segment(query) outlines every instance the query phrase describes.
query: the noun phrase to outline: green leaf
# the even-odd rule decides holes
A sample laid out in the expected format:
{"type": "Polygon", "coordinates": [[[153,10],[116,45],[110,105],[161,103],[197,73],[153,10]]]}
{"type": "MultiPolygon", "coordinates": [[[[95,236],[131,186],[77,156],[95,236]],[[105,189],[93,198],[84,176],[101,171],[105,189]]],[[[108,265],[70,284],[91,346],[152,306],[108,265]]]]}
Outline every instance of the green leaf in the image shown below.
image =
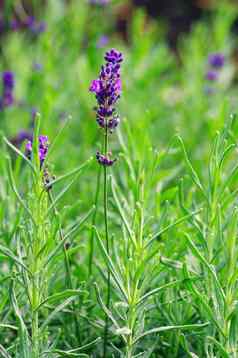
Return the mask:
{"type": "Polygon", "coordinates": [[[202,208],[190,214],[186,215],[170,224],[156,233],[150,238],[146,244],[146,247],[148,247],[155,239],[169,230],[174,227],[182,223],[190,218],[199,214],[203,209],[202,208]]]}
{"type": "Polygon", "coordinates": [[[75,175],[78,174],[90,164],[92,163],[93,157],[92,157],[88,159],[88,160],[78,167],[67,173],[57,178],[46,185],[46,188],[52,187],[54,185],[69,178],[70,177],[75,175]]]}
{"type": "Polygon", "coordinates": [[[24,159],[30,167],[34,174],[36,173],[36,172],[35,168],[30,160],[17,148],[10,142],[8,141],[6,137],[3,138],[3,139],[8,146],[18,155],[24,159]]]}
{"type": "Polygon", "coordinates": [[[131,229],[129,224],[126,218],[126,216],[127,216],[122,207],[119,200],[116,192],[115,185],[115,184],[111,177],[111,186],[113,197],[115,201],[118,211],[124,224],[130,238],[135,248],[136,247],[135,236],[134,238],[133,230],[131,229]]]}
{"type": "Polygon", "coordinates": [[[85,223],[88,218],[92,213],[94,209],[94,208],[95,207],[91,208],[87,214],[77,223],[76,227],[75,227],[71,230],[64,236],[63,240],[60,240],[60,241],[53,251],[50,254],[47,258],[46,263],[45,261],[45,266],[49,264],[54,257],[56,257],[57,253],[61,250],[62,247],[65,243],[67,239],[71,236],[72,232],[75,232],[75,230],[79,230],[80,227],[85,223]]]}
{"type": "Polygon", "coordinates": [[[97,299],[100,305],[105,313],[111,321],[112,322],[116,329],[116,331],[121,332],[120,334],[125,342],[126,342],[126,340],[124,332],[120,330],[122,329],[121,328],[114,317],[112,313],[104,304],[101,297],[99,289],[96,283],[94,283],[95,286],[97,299]]]}
{"type": "Polygon", "coordinates": [[[47,329],[47,327],[50,321],[60,312],[73,301],[76,297],[77,296],[71,296],[62,303],[55,308],[48,316],[45,320],[40,327],[40,329],[43,333],[43,330],[47,329]]]}
{"type": "Polygon", "coordinates": [[[218,279],[215,271],[212,267],[202,255],[195,245],[194,244],[187,233],[184,234],[184,235],[187,242],[191,250],[194,255],[200,262],[204,264],[205,268],[206,267],[213,277],[223,302],[224,305],[225,301],[225,294],[218,279]]]}
{"type": "Polygon", "coordinates": [[[30,274],[32,273],[30,271],[19,258],[13,254],[11,250],[6,247],[5,247],[0,244],[0,252],[1,252],[6,256],[12,260],[16,265],[20,265],[23,268],[30,274]]]}
{"type": "Polygon", "coordinates": [[[108,254],[101,239],[97,230],[95,226],[94,228],[95,232],[96,232],[96,236],[99,248],[102,253],[106,263],[117,285],[125,299],[128,303],[128,300],[127,295],[122,282],[120,278],[115,269],[111,259],[108,254]]]}
{"type": "Polygon", "coordinates": [[[189,171],[191,177],[196,186],[197,186],[207,201],[207,196],[204,188],[198,176],[198,175],[194,169],[189,159],[185,148],[184,143],[182,139],[178,134],[177,136],[176,136],[180,143],[184,154],[186,164],[189,171]]]}
{"type": "Polygon", "coordinates": [[[148,335],[162,332],[174,330],[187,330],[192,331],[194,330],[203,328],[208,326],[209,324],[209,322],[205,322],[207,323],[199,324],[183,325],[165,326],[154,328],[143,333],[136,338],[134,340],[133,344],[137,343],[138,341],[148,335]]]}
{"type": "Polygon", "coordinates": [[[0,343],[0,354],[2,358],[12,358],[2,345],[0,343]]]}
{"type": "Polygon", "coordinates": [[[54,304],[54,303],[67,298],[77,296],[83,291],[80,290],[68,289],[64,291],[59,293],[54,294],[50,296],[49,296],[36,307],[35,311],[37,311],[43,306],[46,304],[54,304]]]}
{"type": "Polygon", "coordinates": [[[231,358],[230,354],[226,351],[225,347],[213,337],[210,336],[206,337],[208,341],[209,341],[215,345],[218,349],[220,353],[222,358],[231,358]]]}
{"type": "Polygon", "coordinates": [[[12,282],[10,289],[10,297],[12,305],[18,321],[20,334],[19,333],[20,341],[20,353],[22,358],[32,358],[30,346],[30,342],[28,333],[27,328],[22,317],[20,309],[19,309],[17,301],[14,290],[13,284],[12,282]]]}
{"type": "Polygon", "coordinates": [[[7,162],[8,176],[10,184],[10,185],[18,200],[22,207],[23,207],[30,217],[35,226],[36,226],[35,220],[34,219],[29,209],[26,205],[18,192],[13,175],[12,170],[10,158],[7,158],[7,162]]]}

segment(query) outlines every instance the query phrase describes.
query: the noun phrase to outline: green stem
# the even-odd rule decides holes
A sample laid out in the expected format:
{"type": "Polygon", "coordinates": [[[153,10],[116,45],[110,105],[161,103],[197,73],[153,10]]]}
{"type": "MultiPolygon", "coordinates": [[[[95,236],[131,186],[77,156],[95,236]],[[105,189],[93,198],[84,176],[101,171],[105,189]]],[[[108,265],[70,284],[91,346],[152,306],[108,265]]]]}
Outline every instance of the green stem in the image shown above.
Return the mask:
{"type": "MultiPolygon", "coordinates": [[[[37,201],[36,205],[35,210],[35,219],[38,223],[38,227],[36,229],[34,237],[33,248],[33,257],[32,268],[33,266],[32,273],[33,277],[32,278],[32,300],[31,304],[32,320],[32,350],[33,358],[39,358],[40,354],[39,339],[39,325],[38,312],[37,308],[39,304],[39,263],[38,265],[39,239],[40,235],[42,226],[41,219],[41,200],[37,201]]],[[[36,181],[35,188],[35,198],[39,199],[39,188],[40,186],[38,181],[36,181]]]]}
{"type": "MultiPolygon", "coordinates": [[[[105,233],[106,247],[107,253],[110,257],[109,235],[108,232],[108,195],[107,174],[107,166],[104,166],[104,213],[105,229],[105,233]]],[[[109,320],[107,315],[105,315],[105,320],[104,341],[104,352],[103,354],[104,358],[108,357],[107,356],[107,352],[108,332],[108,328],[109,320]]],[[[110,272],[108,268],[107,275],[107,297],[106,306],[109,310],[110,306],[110,272]]],[[[105,129],[104,144],[104,155],[107,156],[108,154],[108,129],[106,125],[105,129]]]]}
{"type": "MultiPolygon", "coordinates": [[[[100,189],[101,175],[101,166],[99,166],[97,177],[97,181],[96,190],[94,206],[95,204],[95,210],[92,219],[92,227],[94,227],[96,222],[97,211],[98,207],[98,201],[100,189]]],[[[92,275],[93,258],[94,254],[94,235],[95,231],[91,229],[90,246],[89,261],[88,276],[91,277],[92,275]]]]}
{"type": "Polygon", "coordinates": [[[33,283],[32,302],[32,348],[33,358],[39,358],[39,327],[38,316],[38,312],[36,309],[36,308],[38,304],[38,293],[39,289],[38,284],[38,278],[37,278],[34,273],[33,283]]]}

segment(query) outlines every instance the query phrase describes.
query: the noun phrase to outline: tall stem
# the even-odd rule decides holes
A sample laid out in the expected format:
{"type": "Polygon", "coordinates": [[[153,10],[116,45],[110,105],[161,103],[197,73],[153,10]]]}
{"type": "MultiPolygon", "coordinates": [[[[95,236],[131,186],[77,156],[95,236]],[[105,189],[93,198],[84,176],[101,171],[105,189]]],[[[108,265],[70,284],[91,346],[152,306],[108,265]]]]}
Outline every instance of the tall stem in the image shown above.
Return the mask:
{"type": "Polygon", "coordinates": [[[38,312],[37,308],[39,304],[39,294],[40,290],[39,283],[39,260],[38,256],[39,248],[39,240],[41,235],[42,225],[41,207],[40,190],[40,178],[37,179],[35,185],[35,195],[34,212],[34,216],[36,221],[38,225],[35,229],[34,240],[33,245],[32,277],[32,298],[31,307],[32,321],[31,325],[32,331],[32,352],[33,358],[40,358],[39,333],[39,323],[38,312]]]}
{"type": "MultiPolygon", "coordinates": [[[[102,168],[104,168],[104,211],[105,229],[105,233],[106,247],[107,253],[110,257],[109,235],[108,232],[108,196],[107,175],[107,167],[106,165],[102,168]]],[[[104,341],[104,352],[103,354],[104,358],[108,357],[107,356],[107,351],[108,331],[108,326],[109,320],[107,315],[105,315],[105,320],[104,341]]],[[[110,272],[108,268],[107,275],[107,297],[106,306],[109,310],[110,306],[110,272]]],[[[104,145],[104,155],[107,156],[108,148],[108,131],[107,124],[105,128],[104,145]]]]}
{"type": "MultiPolygon", "coordinates": [[[[97,211],[98,205],[98,201],[100,189],[101,175],[101,166],[99,166],[97,178],[96,192],[95,196],[95,200],[94,204],[95,206],[95,210],[93,214],[92,221],[92,227],[94,227],[96,222],[97,211]]],[[[94,235],[95,231],[93,230],[91,232],[90,243],[89,262],[88,273],[89,279],[92,275],[93,260],[94,252],[94,235]]]]}
{"type": "Polygon", "coordinates": [[[38,279],[39,278],[35,277],[33,279],[33,293],[32,312],[32,338],[33,358],[39,358],[39,328],[38,315],[38,311],[36,310],[38,303],[38,289],[39,291],[38,282],[37,284],[38,279]]]}

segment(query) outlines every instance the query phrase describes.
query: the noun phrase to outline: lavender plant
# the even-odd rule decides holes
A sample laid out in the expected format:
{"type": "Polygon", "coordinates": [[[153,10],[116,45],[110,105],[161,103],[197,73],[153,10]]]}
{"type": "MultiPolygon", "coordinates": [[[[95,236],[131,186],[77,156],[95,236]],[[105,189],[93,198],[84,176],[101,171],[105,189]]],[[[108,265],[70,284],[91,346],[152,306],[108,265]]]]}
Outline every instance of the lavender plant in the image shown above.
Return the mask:
{"type": "MultiPolygon", "coordinates": [[[[236,147],[232,137],[232,128],[235,116],[231,116],[221,133],[217,133],[211,152],[208,170],[208,184],[202,183],[192,166],[189,160],[182,142],[183,149],[190,173],[199,193],[201,204],[204,209],[198,217],[192,219],[191,223],[193,227],[192,233],[186,232],[185,238],[192,256],[197,276],[202,275],[204,280],[186,284],[191,295],[196,301],[202,317],[208,316],[210,321],[204,343],[204,351],[207,357],[237,357],[237,351],[237,282],[237,220],[236,195],[237,189],[234,181],[237,176],[237,165],[227,165],[228,157],[231,156],[236,147]]],[[[185,213],[189,213],[184,195],[183,185],[181,182],[180,195],[181,207],[185,213]]],[[[189,279],[190,275],[188,271],[189,263],[185,261],[184,268],[184,277],[189,279]]]]}
{"type": "MultiPolygon", "coordinates": [[[[28,180],[29,189],[26,195],[26,199],[22,198],[16,187],[10,161],[8,165],[8,175],[11,186],[17,198],[21,208],[26,213],[22,216],[20,230],[15,233],[14,240],[16,247],[16,254],[2,245],[0,249],[5,255],[14,261],[15,267],[12,272],[11,295],[11,300],[14,311],[19,324],[19,335],[16,344],[12,348],[16,357],[37,358],[51,353],[55,345],[54,340],[49,340],[48,324],[61,309],[71,304],[73,300],[79,296],[81,291],[78,287],[74,289],[72,283],[60,292],[50,294],[51,279],[59,253],[64,252],[66,283],[71,279],[70,266],[65,244],[69,241],[71,236],[77,232],[92,212],[92,210],[83,218],[64,234],[62,228],[56,206],[59,201],[65,193],[72,185],[84,167],[88,165],[90,161],[63,176],[56,179],[49,174],[46,163],[49,152],[49,143],[47,135],[39,135],[40,120],[37,116],[35,123],[34,138],[26,143],[26,156],[15,147],[5,138],[5,143],[26,162],[31,170],[31,174],[28,180]],[[74,178],[55,199],[52,195],[52,186],[63,180],[73,176],[74,178]],[[51,314],[47,315],[48,307],[51,307],[51,314]],[[59,307],[53,305],[61,300],[59,307]],[[18,279],[13,279],[16,274],[18,279]],[[21,315],[25,312],[26,316],[21,315]]],[[[78,328],[76,325],[76,333],[78,328]]]]}
{"type": "MultiPolygon", "coordinates": [[[[150,21],[143,7],[127,6],[127,1],[80,0],[68,1],[44,1],[40,7],[37,1],[32,2],[33,17],[28,17],[28,4],[24,1],[7,0],[0,5],[1,71],[11,68],[11,74],[2,79],[1,104],[1,127],[4,131],[0,160],[0,356],[7,358],[32,358],[39,349],[40,357],[93,357],[104,356],[111,357],[232,358],[237,356],[237,168],[237,120],[222,129],[229,112],[237,110],[237,54],[235,40],[237,9],[234,1],[217,1],[209,10],[209,16],[197,21],[178,43],[175,54],[170,50],[165,35],[167,31],[166,21],[150,21]],[[116,111],[109,113],[101,82],[120,95],[121,82],[107,74],[93,82],[91,88],[97,99],[96,118],[101,134],[90,119],[95,117],[92,111],[92,100],[88,94],[88,83],[100,66],[106,40],[103,36],[109,36],[110,43],[123,49],[123,70],[127,77],[120,103],[121,109],[127,116],[119,126],[116,111]],[[95,160],[78,165],[90,156],[93,146],[98,149],[95,160]],[[40,131],[35,107],[43,113],[40,131]],[[216,131],[220,131],[210,153],[211,142],[216,131]],[[105,193],[106,188],[106,212],[101,200],[105,193]],[[108,252],[104,227],[107,222],[108,252]],[[91,225],[83,225],[91,214],[91,225]],[[112,144],[111,131],[115,132],[116,140],[112,144]],[[109,145],[105,151],[106,130],[109,145]],[[78,177],[87,167],[86,176],[78,177]],[[110,295],[110,303],[107,308],[108,291],[110,295]],[[73,115],[68,121],[67,114],[73,115]],[[94,291],[93,280],[97,283],[94,291]]],[[[112,110],[120,101],[113,99],[112,110]]],[[[110,68],[117,65],[107,60],[110,68]]],[[[169,37],[173,37],[173,25],[169,37]]]]}

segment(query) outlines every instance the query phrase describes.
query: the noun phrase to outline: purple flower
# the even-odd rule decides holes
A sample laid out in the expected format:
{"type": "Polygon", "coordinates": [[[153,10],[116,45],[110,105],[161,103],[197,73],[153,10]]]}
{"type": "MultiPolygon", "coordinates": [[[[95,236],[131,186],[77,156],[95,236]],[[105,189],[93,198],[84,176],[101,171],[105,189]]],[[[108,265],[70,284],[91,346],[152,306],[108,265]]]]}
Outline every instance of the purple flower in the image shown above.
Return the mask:
{"type": "Polygon", "coordinates": [[[12,90],[14,88],[15,80],[14,81],[14,76],[13,72],[9,71],[4,71],[6,72],[3,72],[2,78],[4,90],[12,90]]]}
{"type": "Polygon", "coordinates": [[[99,85],[101,84],[100,81],[101,80],[94,80],[91,82],[90,89],[88,89],[92,92],[97,93],[101,92],[100,91],[101,86],[99,85]]]}
{"type": "Polygon", "coordinates": [[[123,59],[121,53],[113,49],[105,53],[107,54],[105,56],[106,64],[102,68],[98,79],[92,81],[89,90],[95,94],[98,104],[96,108],[96,116],[97,122],[101,128],[109,128],[111,131],[116,128],[120,121],[119,117],[116,113],[115,105],[119,98],[121,93],[122,87],[120,73],[120,64],[123,59]]]}
{"type": "Polygon", "coordinates": [[[110,159],[109,156],[106,156],[97,152],[96,154],[96,158],[99,164],[105,166],[112,166],[117,159],[110,159]]]}
{"type": "Polygon", "coordinates": [[[9,107],[13,105],[14,101],[14,97],[12,91],[5,91],[3,94],[3,96],[1,100],[1,103],[2,107],[9,107]]]}
{"type": "Polygon", "coordinates": [[[215,68],[219,68],[223,67],[225,62],[225,58],[224,54],[220,53],[212,53],[214,54],[210,54],[208,58],[208,62],[211,67],[215,68]]]}
{"type": "Polygon", "coordinates": [[[38,72],[42,71],[43,67],[44,66],[40,63],[36,62],[32,64],[34,65],[32,67],[34,71],[38,72]]]}
{"type": "Polygon", "coordinates": [[[105,57],[104,57],[107,62],[112,63],[114,64],[119,63],[123,61],[123,58],[122,53],[121,53],[114,49],[109,50],[111,51],[106,52],[105,57]]]}
{"type": "MultiPolygon", "coordinates": [[[[111,132],[119,125],[120,119],[116,111],[115,105],[120,97],[122,89],[121,79],[120,72],[120,65],[123,60],[122,53],[114,49],[112,49],[106,53],[104,58],[106,62],[101,68],[100,74],[98,79],[92,81],[89,90],[94,93],[97,101],[97,106],[95,107],[96,115],[97,124],[107,132],[108,129],[111,132]]],[[[111,166],[115,161],[108,157],[107,153],[101,154],[97,152],[96,156],[98,163],[107,166],[111,166]]]]}
{"type": "MultiPolygon", "coordinates": [[[[38,150],[40,162],[41,165],[41,167],[45,159],[48,152],[49,143],[48,141],[48,137],[43,135],[40,135],[39,138],[39,146],[38,150]]],[[[26,144],[26,153],[29,158],[31,158],[32,150],[32,140],[29,140],[26,144]]]]}
{"type": "Polygon", "coordinates": [[[102,35],[98,40],[96,45],[98,49],[99,48],[102,48],[106,46],[108,44],[109,40],[107,36],[106,35],[102,35]]]}
{"type": "Polygon", "coordinates": [[[209,81],[216,81],[218,78],[218,74],[217,72],[213,70],[209,70],[206,74],[206,79],[209,81]]]}
{"type": "Polygon", "coordinates": [[[14,101],[13,88],[14,90],[15,81],[13,72],[9,71],[5,71],[2,75],[3,91],[2,96],[0,99],[0,110],[2,110],[6,107],[13,105],[14,101]]]}

